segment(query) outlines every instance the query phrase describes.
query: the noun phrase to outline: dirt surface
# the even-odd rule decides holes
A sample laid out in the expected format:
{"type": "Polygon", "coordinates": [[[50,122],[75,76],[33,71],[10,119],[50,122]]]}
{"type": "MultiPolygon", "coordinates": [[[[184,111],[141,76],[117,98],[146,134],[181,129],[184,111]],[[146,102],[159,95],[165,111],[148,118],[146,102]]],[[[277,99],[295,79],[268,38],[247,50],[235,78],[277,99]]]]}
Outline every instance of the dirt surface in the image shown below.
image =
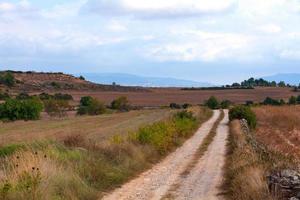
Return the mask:
{"type": "Polygon", "coordinates": [[[178,103],[189,103],[195,105],[202,103],[206,100],[211,96],[216,96],[218,99],[223,100],[227,99],[233,102],[238,103],[244,103],[249,100],[256,102],[261,102],[267,97],[271,97],[275,99],[283,99],[288,100],[292,95],[297,96],[300,92],[293,92],[291,88],[269,88],[259,87],[261,88],[249,89],[221,90],[198,90],[190,91],[182,90],[179,88],[155,88],[149,89],[149,92],[109,92],[111,91],[103,92],[90,92],[78,91],[70,92],[77,102],[81,96],[91,95],[108,104],[114,99],[120,96],[127,96],[131,104],[138,106],[157,106],[168,105],[173,102],[178,103]]]}
{"type": "Polygon", "coordinates": [[[127,200],[131,199],[146,200],[151,199],[155,200],[162,199],[169,191],[174,184],[178,184],[178,190],[175,191],[174,199],[204,199],[202,200],[218,199],[218,186],[222,179],[222,168],[224,161],[226,139],[228,132],[227,121],[228,123],[228,112],[225,113],[225,117],[217,129],[217,135],[204,156],[200,159],[195,168],[191,169],[190,175],[186,177],[182,180],[182,173],[193,159],[199,147],[199,146],[210,131],[220,115],[220,111],[214,111],[213,117],[203,124],[193,137],[192,137],[173,153],[166,157],[163,161],[156,165],[151,169],[145,172],[135,179],[122,186],[121,188],[117,189],[103,198],[105,200],[127,200]]]}

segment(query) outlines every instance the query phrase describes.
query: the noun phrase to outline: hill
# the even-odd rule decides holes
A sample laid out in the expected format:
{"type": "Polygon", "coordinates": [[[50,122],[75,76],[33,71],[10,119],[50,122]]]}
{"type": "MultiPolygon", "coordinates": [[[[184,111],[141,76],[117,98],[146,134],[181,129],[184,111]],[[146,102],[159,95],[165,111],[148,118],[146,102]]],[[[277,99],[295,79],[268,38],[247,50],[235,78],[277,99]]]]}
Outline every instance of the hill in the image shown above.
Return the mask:
{"type": "Polygon", "coordinates": [[[209,87],[213,86],[212,84],[204,82],[200,82],[188,80],[180,79],[165,77],[153,77],[139,76],[130,74],[118,73],[87,73],[82,75],[85,77],[90,81],[102,84],[110,84],[114,82],[121,85],[132,86],[153,87],[209,87]]]}
{"type": "Polygon", "coordinates": [[[277,74],[270,76],[263,77],[263,79],[270,81],[274,81],[278,82],[283,81],[286,83],[293,85],[299,85],[300,81],[300,74],[296,73],[280,73],[282,74],[277,74]]]}
{"type": "MultiPolygon", "coordinates": [[[[110,85],[98,84],[88,81],[83,78],[75,77],[75,76],[62,73],[38,72],[32,72],[30,71],[26,72],[16,71],[1,71],[0,74],[5,74],[3,73],[10,72],[14,76],[15,80],[15,85],[9,89],[20,91],[25,91],[29,92],[36,91],[45,91],[60,90],[91,91],[120,91],[124,92],[129,91],[145,91],[145,89],[138,87],[126,87],[115,85],[110,85]]],[[[0,87],[4,88],[5,86],[0,84],[0,87]]]]}

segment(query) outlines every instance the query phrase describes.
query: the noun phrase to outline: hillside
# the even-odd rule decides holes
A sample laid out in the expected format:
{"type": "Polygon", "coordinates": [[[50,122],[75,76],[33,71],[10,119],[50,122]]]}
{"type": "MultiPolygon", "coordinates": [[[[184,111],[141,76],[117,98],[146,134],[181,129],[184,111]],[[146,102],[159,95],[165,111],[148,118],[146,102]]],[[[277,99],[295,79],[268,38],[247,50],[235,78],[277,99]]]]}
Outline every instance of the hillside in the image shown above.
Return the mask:
{"type": "MultiPolygon", "coordinates": [[[[146,90],[139,87],[126,87],[115,85],[108,85],[98,84],[81,79],[72,75],[61,73],[55,73],[33,72],[8,71],[13,74],[16,83],[10,89],[18,91],[23,91],[32,92],[39,91],[37,92],[44,91],[71,90],[80,91],[84,90],[85,91],[120,91],[124,92],[131,91],[144,91],[146,90]]],[[[5,86],[0,84],[0,88],[5,88],[5,86]]],[[[5,71],[1,71],[0,73],[5,73],[5,71]]]]}

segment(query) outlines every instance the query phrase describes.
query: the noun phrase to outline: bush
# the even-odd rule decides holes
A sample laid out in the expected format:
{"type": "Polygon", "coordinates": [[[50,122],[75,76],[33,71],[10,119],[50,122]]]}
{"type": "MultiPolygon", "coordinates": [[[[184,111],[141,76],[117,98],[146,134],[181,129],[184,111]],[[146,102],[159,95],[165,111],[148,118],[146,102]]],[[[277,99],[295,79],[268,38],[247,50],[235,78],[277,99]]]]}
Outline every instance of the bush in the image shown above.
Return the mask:
{"type": "Polygon", "coordinates": [[[58,93],[54,94],[54,99],[59,100],[73,100],[73,99],[72,95],[68,94],[67,94],[58,93]]]}
{"type": "Polygon", "coordinates": [[[249,106],[254,104],[254,102],[250,100],[248,100],[247,102],[246,100],[246,105],[249,106]]]}
{"type": "Polygon", "coordinates": [[[96,99],[89,96],[85,96],[87,97],[82,97],[80,101],[80,105],[78,109],[77,114],[82,115],[88,114],[89,115],[97,115],[104,114],[106,112],[106,108],[104,104],[96,99]]]}
{"type": "Polygon", "coordinates": [[[0,90],[0,100],[6,100],[10,98],[9,94],[5,92],[1,92],[0,90]]]}
{"type": "Polygon", "coordinates": [[[41,101],[38,99],[34,98],[32,99],[26,100],[8,99],[5,103],[1,104],[0,105],[0,119],[5,120],[22,120],[20,119],[27,120],[35,120],[40,118],[40,114],[43,109],[43,105],[41,101]]]}
{"type": "Polygon", "coordinates": [[[69,101],[63,100],[59,100],[51,99],[49,100],[45,100],[44,102],[45,112],[52,117],[62,117],[66,116],[66,110],[67,112],[70,108],[70,106],[68,102],[69,101]]]}
{"type": "Polygon", "coordinates": [[[289,104],[292,105],[296,105],[297,103],[297,97],[293,96],[291,96],[289,100],[289,104]]]}
{"type": "Polygon", "coordinates": [[[223,100],[220,104],[221,108],[224,109],[228,109],[229,107],[232,103],[228,100],[223,100]]]}
{"type": "Polygon", "coordinates": [[[21,93],[19,93],[16,97],[16,99],[21,100],[25,100],[33,98],[27,93],[23,92],[21,93]]]}
{"type": "Polygon", "coordinates": [[[112,101],[111,106],[112,109],[115,109],[121,111],[129,111],[130,109],[130,105],[128,100],[127,97],[123,96],[120,97],[112,101]]]}
{"type": "Polygon", "coordinates": [[[230,120],[239,119],[246,119],[250,128],[254,129],[256,126],[257,122],[255,113],[252,111],[250,107],[246,106],[235,106],[234,108],[230,109],[229,114],[229,118],[230,120]]]}
{"type": "Polygon", "coordinates": [[[211,109],[218,109],[219,107],[219,103],[216,97],[212,96],[206,101],[205,105],[209,107],[211,109]]]}
{"type": "Polygon", "coordinates": [[[268,97],[264,100],[263,104],[266,105],[281,105],[282,102],[271,98],[269,97],[268,97]]]}
{"type": "Polygon", "coordinates": [[[0,76],[0,84],[3,84],[9,87],[10,87],[14,86],[16,81],[15,80],[14,75],[10,72],[3,72],[5,73],[1,73],[0,76]]]}
{"type": "Polygon", "coordinates": [[[170,103],[169,107],[172,109],[180,109],[183,107],[181,105],[174,103],[170,103]]]}
{"type": "Polygon", "coordinates": [[[48,100],[52,98],[53,98],[53,96],[48,94],[49,93],[43,93],[39,94],[39,96],[40,100],[44,100],[42,101],[47,100],[48,100]]]}
{"type": "Polygon", "coordinates": [[[186,109],[192,106],[191,104],[186,103],[181,106],[183,107],[181,108],[186,109]]]}
{"type": "Polygon", "coordinates": [[[81,75],[80,77],[79,75],[79,79],[84,80],[86,79],[81,75]]]}

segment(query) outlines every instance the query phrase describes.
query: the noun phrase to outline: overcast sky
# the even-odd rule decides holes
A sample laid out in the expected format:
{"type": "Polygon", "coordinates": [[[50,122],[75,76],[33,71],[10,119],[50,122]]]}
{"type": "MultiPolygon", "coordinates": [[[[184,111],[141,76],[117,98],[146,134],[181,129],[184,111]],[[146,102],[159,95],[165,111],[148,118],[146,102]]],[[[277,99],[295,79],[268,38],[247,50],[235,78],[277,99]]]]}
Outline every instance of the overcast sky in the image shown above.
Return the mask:
{"type": "Polygon", "coordinates": [[[70,73],[91,72],[117,72],[153,76],[165,76],[217,83],[226,83],[246,78],[250,76],[260,76],[278,73],[285,73],[300,72],[300,0],[47,0],[0,0],[0,69],[48,71],[61,71],[70,73]]]}

